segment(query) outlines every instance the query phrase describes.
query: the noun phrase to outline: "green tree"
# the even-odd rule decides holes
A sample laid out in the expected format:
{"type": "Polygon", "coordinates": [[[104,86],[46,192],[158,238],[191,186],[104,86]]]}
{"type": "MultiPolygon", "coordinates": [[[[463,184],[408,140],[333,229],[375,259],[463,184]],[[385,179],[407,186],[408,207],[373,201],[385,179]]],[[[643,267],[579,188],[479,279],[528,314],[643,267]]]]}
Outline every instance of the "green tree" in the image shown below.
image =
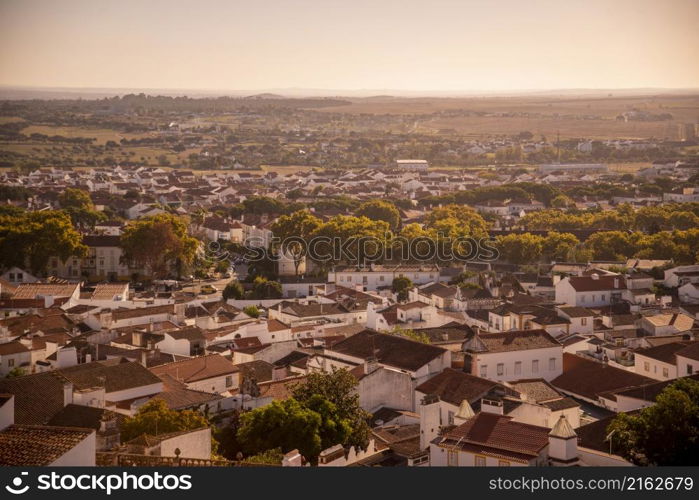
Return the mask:
{"type": "Polygon", "coordinates": [[[569,197],[565,195],[561,194],[552,199],[550,205],[554,208],[567,208],[574,205],[573,200],[569,197]]]}
{"type": "Polygon", "coordinates": [[[506,235],[497,237],[495,245],[500,253],[500,257],[513,264],[529,264],[537,262],[541,258],[544,238],[528,233],[519,234],[513,233],[506,235]]]}
{"type": "Polygon", "coordinates": [[[14,367],[13,369],[8,372],[5,378],[14,378],[23,376],[27,374],[25,370],[23,368],[19,367],[14,367]]]}
{"type": "Polygon", "coordinates": [[[0,262],[2,267],[6,268],[14,266],[23,267],[28,266],[33,273],[40,273],[44,272],[51,257],[56,257],[64,262],[71,256],[81,257],[87,254],[87,247],[82,244],[82,237],[75,229],[68,215],[61,211],[41,211],[39,212],[23,212],[16,215],[0,215],[0,262]]]}
{"type": "Polygon", "coordinates": [[[163,400],[153,399],[141,407],[133,417],[126,417],[121,426],[121,441],[128,441],[143,434],[156,435],[173,432],[197,429],[210,426],[207,419],[201,412],[190,410],[171,410],[163,400]]]}
{"type": "MultiPolygon", "coordinates": [[[[368,261],[375,261],[380,259],[384,245],[390,242],[391,235],[389,225],[384,221],[374,221],[365,217],[358,217],[342,215],[333,217],[317,229],[313,237],[325,238],[328,242],[322,242],[313,249],[321,255],[332,255],[333,247],[338,245],[343,251],[340,257],[342,262],[360,265],[368,261]]],[[[330,261],[318,262],[320,268],[329,265],[330,261]]]]}
{"type": "Polygon", "coordinates": [[[266,465],[276,465],[281,466],[284,457],[284,453],[282,453],[281,449],[282,448],[278,447],[273,449],[267,450],[251,456],[244,458],[243,462],[251,464],[266,465]]]}
{"type": "Polygon", "coordinates": [[[387,223],[392,231],[396,231],[398,229],[401,220],[400,213],[394,204],[381,200],[373,200],[364,203],[355,211],[355,215],[359,217],[363,216],[375,221],[383,221],[387,223]]]}
{"type": "Polygon", "coordinates": [[[425,218],[425,227],[432,230],[441,236],[454,238],[461,237],[469,237],[480,238],[487,237],[487,224],[481,215],[469,207],[453,204],[433,209],[425,218]]]}
{"type": "Polygon", "coordinates": [[[430,339],[428,335],[423,332],[416,331],[412,329],[408,329],[397,326],[388,332],[389,334],[398,336],[402,337],[418,342],[426,344],[430,344],[430,339]]]}
{"type": "Polygon", "coordinates": [[[243,308],[243,312],[252,318],[259,318],[261,312],[258,308],[258,307],[254,305],[250,305],[243,308]]]}
{"type": "Polygon", "coordinates": [[[635,464],[642,465],[669,466],[699,466],[699,382],[690,378],[683,378],[677,380],[668,386],[657,396],[655,405],[641,410],[635,414],[620,413],[614,419],[606,431],[611,434],[613,449],[635,464]]]}
{"type": "Polygon", "coordinates": [[[294,262],[295,274],[298,275],[298,271],[301,263],[307,252],[307,244],[310,239],[322,225],[322,221],[306,210],[294,212],[292,215],[284,215],[278,218],[273,224],[271,229],[274,234],[280,241],[279,250],[292,258],[294,262]]]}
{"type": "Polygon", "coordinates": [[[120,239],[124,260],[136,266],[145,268],[156,278],[165,278],[173,267],[177,267],[179,275],[182,265],[189,265],[193,262],[199,241],[187,234],[187,225],[184,219],[171,214],[163,213],[137,220],[128,225],[125,229],[120,239]]]}
{"type": "Polygon", "coordinates": [[[314,395],[319,395],[331,402],[335,407],[337,419],[349,422],[351,432],[342,444],[346,446],[353,446],[357,448],[367,449],[371,433],[368,421],[370,415],[359,406],[359,396],[356,389],[358,382],[355,376],[345,369],[340,369],[327,373],[316,372],[308,374],[304,382],[298,384],[292,388],[292,397],[303,404],[308,405],[314,395]]]}
{"type": "Polygon", "coordinates": [[[625,260],[634,254],[634,248],[633,243],[628,233],[620,231],[605,231],[592,234],[585,243],[585,246],[593,252],[594,258],[601,260],[625,260]]]}
{"type": "Polygon", "coordinates": [[[567,233],[549,232],[542,242],[542,254],[547,260],[564,261],[568,260],[572,255],[573,250],[579,246],[580,242],[573,234],[567,233]]]}
{"type": "Polygon", "coordinates": [[[409,295],[409,290],[413,288],[413,284],[411,280],[407,277],[403,276],[395,277],[392,283],[392,291],[397,294],[398,301],[402,302],[407,300],[409,295]]]}
{"type": "Polygon", "coordinates": [[[237,300],[243,299],[245,294],[244,289],[241,283],[236,280],[231,280],[225,287],[222,293],[224,300],[232,299],[237,300]]]}
{"type": "Polygon", "coordinates": [[[313,462],[324,448],[321,434],[322,416],[317,412],[305,407],[292,397],[281,401],[276,401],[241,415],[237,438],[247,453],[255,454],[280,447],[283,454],[296,448],[306,458],[313,462]]]}
{"type": "Polygon", "coordinates": [[[280,283],[276,281],[272,281],[262,276],[255,277],[253,284],[253,289],[250,298],[255,299],[277,299],[283,296],[282,288],[280,283]]]}
{"type": "Polygon", "coordinates": [[[66,209],[87,209],[91,210],[95,208],[88,192],[82,189],[70,188],[66,188],[59,196],[58,198],[61,208],[66,209]]]}

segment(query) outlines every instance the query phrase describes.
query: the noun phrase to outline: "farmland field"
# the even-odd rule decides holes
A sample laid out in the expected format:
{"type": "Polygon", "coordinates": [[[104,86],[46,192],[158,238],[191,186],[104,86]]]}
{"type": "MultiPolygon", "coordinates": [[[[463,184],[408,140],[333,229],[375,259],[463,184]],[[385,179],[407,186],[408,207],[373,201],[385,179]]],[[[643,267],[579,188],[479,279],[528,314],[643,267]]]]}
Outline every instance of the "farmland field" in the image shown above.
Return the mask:
{"type": "Polygon", "coordinates": [[[76,127],[31,125],[22,129],[22,134],[29,135],[36,133],[52,136],[57,135],[70,138],[82,137],[87,138],[92,138],[96,139],[96,144],[105,144],[109,139],[118,143],[121,139],[136,139],[155,135],[153,134],[137,134],[121,133],[117,131],[108,129],[99,129],[76,127]]]}
{"type": "Polygon", "coordinates": [[[637,138],[676,139],[678,123],[693,123],[699,120],[699,95],[625,96],[547,97],[543,96],[515,97],[427,98],[405,98],[383,97],[356,99],[349,99],[350,104],[317,109],[318,113],[336,113],[388,115],[416,115],[415,131],[426,133],[442,133],[471,136],[511,135],[526,130],[538,135],[553,136],[560,132],[562,138],[583,137],[594,139],[617,138],[637,138]],[[673,120],[655,121],[631,121],[615,120],[619,114],[633,110],[637,110],[658,115],[668,113],[673,116],[673,120]]]}

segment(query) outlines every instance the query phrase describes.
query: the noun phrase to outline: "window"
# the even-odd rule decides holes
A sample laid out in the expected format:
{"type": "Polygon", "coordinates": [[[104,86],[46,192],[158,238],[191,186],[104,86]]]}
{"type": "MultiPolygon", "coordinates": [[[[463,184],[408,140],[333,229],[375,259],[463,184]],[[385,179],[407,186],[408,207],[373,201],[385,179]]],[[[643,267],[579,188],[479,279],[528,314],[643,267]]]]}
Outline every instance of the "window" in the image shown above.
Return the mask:
{"type": "Polygon", "coordinates": [[[581,295],[580,300],[581,303],[585,303],[586,301],[586,297],[585,295],[581,295]]]}
{"type": "Polygon", "coordinates": [[[586,326],[587,324],[587,318],[581,318],[581,326],[586,326]]]}
{"type": "Polygon", "coordinates": [[[352,276],[347,276],[347,282],[352,282],[352,276]]]}
{"type": "Polygon", "coordinates": [[[15,363],[15,360],[11,358],[9,359],[8,360],[8,367],[13,367],[15,363]]]}
{"type": "Polygon", "coordinates": [[[230,387],[233,385],[232,376],[226,376],[225,383],[226,387],[230,387]]]}
{"type": "Polygon", "coordinates": [[[379,277],[379,281],[384,282],[385,278],[383,275],[380,275],[379,277]]]}
{"type": "Polygon", "coordinates": [[[645,361],[647,362],[644,362],[644,369],[646,372],[650,371],[650,366],[649,362],[645,361]]]}
{"type": "Polygon", "coordinates": [[[485,456],[477,455],[475,457],[475,466],[479,466],[483,467],[486,466],[486,458],[485,456]]]}
{"type": "Polygon", "coordinates": [[[522,362],[520,361],[516,361],[518,362],[515,362],[514,370],[514,374],[517,375],[521,375],[522,367],[522,362]]]}
{"type": "Polygon", "coordinates": [[[549,361],[549,371],[555,371],[556,369],[556,358],[550,358],[549,361]]]}
{"type": "Polygon", "coordinates": [[[458,452],[459,451],[450,449],[449,451],[448,449],[448,461],[447,465],[450,466],[458,466],[458,452]]]}
{"type": "Polygon", "coordinates": [[[592,296],[592,301],[593,303],[596,302],[596,296],[594,293],[592,296]]]}
{"type": "Polygon", "coordinates": [[[604,301],[606,300],[606,295],[604,294],[601,295],[601,300],[604,301]]]}
{"type": "Polygon", "coordinates": [[[498,363],[497,366],[497,374],[498,376],[502,376],[504,373],[504,364],[502,363],[498,363]]]}
{"type": "Polygon", "coordinates": [[[429,458],[428,454],[423,456],[419,457],[412,460],[412,464],[415,465],[419,465],[428,462],[429,458]]]}
{"type": "Polygon", "coordinates": [[[449,425],[453,425],[454,423],[454,412],[452,411],[448,411],[448,423],[449,425]]]}
{"type": "Polygon", "coordinates": [[[510,462],[505,460],[499,460],[498,465],[501,466],[510,466],[510,462]]]}
{"type": "Polygon", "coordinates": [[[668,378],[669,377],[669,373],[668,368],[664,367],[663,370],[663,376],[664,378],[668,378]]]}
{"type": "Polygon", "coordinates": [[[481,365],[480,370],[480,376],[484,378],[487,376],[487,365],[481,365]]]}
{"type": "Polygon", "coordinates": [[[688,364],[686,366],[686,374],[688,375],[692,375],[693,373],[693,369],[692,365],[688,364]]]}
{"type": "Polygon", "coordinates": [[[539,361],[537,360],[533,360],[532,363],[532,373],[538,373],[539,369],[539,361]]]}

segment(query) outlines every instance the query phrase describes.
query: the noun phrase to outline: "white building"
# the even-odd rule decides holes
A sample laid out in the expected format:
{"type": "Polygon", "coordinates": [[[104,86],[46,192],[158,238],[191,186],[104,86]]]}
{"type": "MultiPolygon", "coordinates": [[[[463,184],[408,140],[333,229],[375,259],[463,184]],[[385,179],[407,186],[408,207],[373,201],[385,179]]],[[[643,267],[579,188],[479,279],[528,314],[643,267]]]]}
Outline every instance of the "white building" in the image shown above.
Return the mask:
{"type": "Polygon", "coordinates": [[[498,333],[481,333],[464,342],[463,349],[466,354],[465,366],[471,366],[469,372],[473,375],[498,381],[509,381],[532,378],[542,378],[549,381],[555,378],[562,373],[562,364],[563,346],[544,330],[523,330],[498,333]]]}
{"type": "Polygon", "coordinates": [[[396,161],[396,167],[404,170],[408,170],[427,171],[429,167],[427,160],[407,159],[400,159],[396,161]]]}
{"type": "Polygon", "coordinates": [[[439,280],[440,270],[436,265],[400,265],[396,266],[372,265],[367,267],[358,267],[352,266],[338,267],[328,275],[328,281],[349,288],[360,286],[363,291],[376,291],[382,288],[391,288],[394,279],[400,277],[408,277],[413,284],[420,285],[425,284],[439,280]]]}

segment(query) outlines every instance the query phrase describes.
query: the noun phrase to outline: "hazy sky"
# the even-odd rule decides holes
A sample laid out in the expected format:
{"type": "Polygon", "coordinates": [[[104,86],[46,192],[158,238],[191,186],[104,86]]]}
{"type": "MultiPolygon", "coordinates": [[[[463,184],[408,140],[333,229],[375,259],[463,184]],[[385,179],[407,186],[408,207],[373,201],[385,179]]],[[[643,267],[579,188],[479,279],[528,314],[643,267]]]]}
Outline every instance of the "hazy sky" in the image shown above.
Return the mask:
{"type": "Polygon", "coordinates": [[[444,90],[448,91],[577,88],[699,87],[699,0],[399,0],[37,0],[0,0],[0,85],[181,89],[240,89],[251,90],[289,88],[344,89],[444,90]]]}

